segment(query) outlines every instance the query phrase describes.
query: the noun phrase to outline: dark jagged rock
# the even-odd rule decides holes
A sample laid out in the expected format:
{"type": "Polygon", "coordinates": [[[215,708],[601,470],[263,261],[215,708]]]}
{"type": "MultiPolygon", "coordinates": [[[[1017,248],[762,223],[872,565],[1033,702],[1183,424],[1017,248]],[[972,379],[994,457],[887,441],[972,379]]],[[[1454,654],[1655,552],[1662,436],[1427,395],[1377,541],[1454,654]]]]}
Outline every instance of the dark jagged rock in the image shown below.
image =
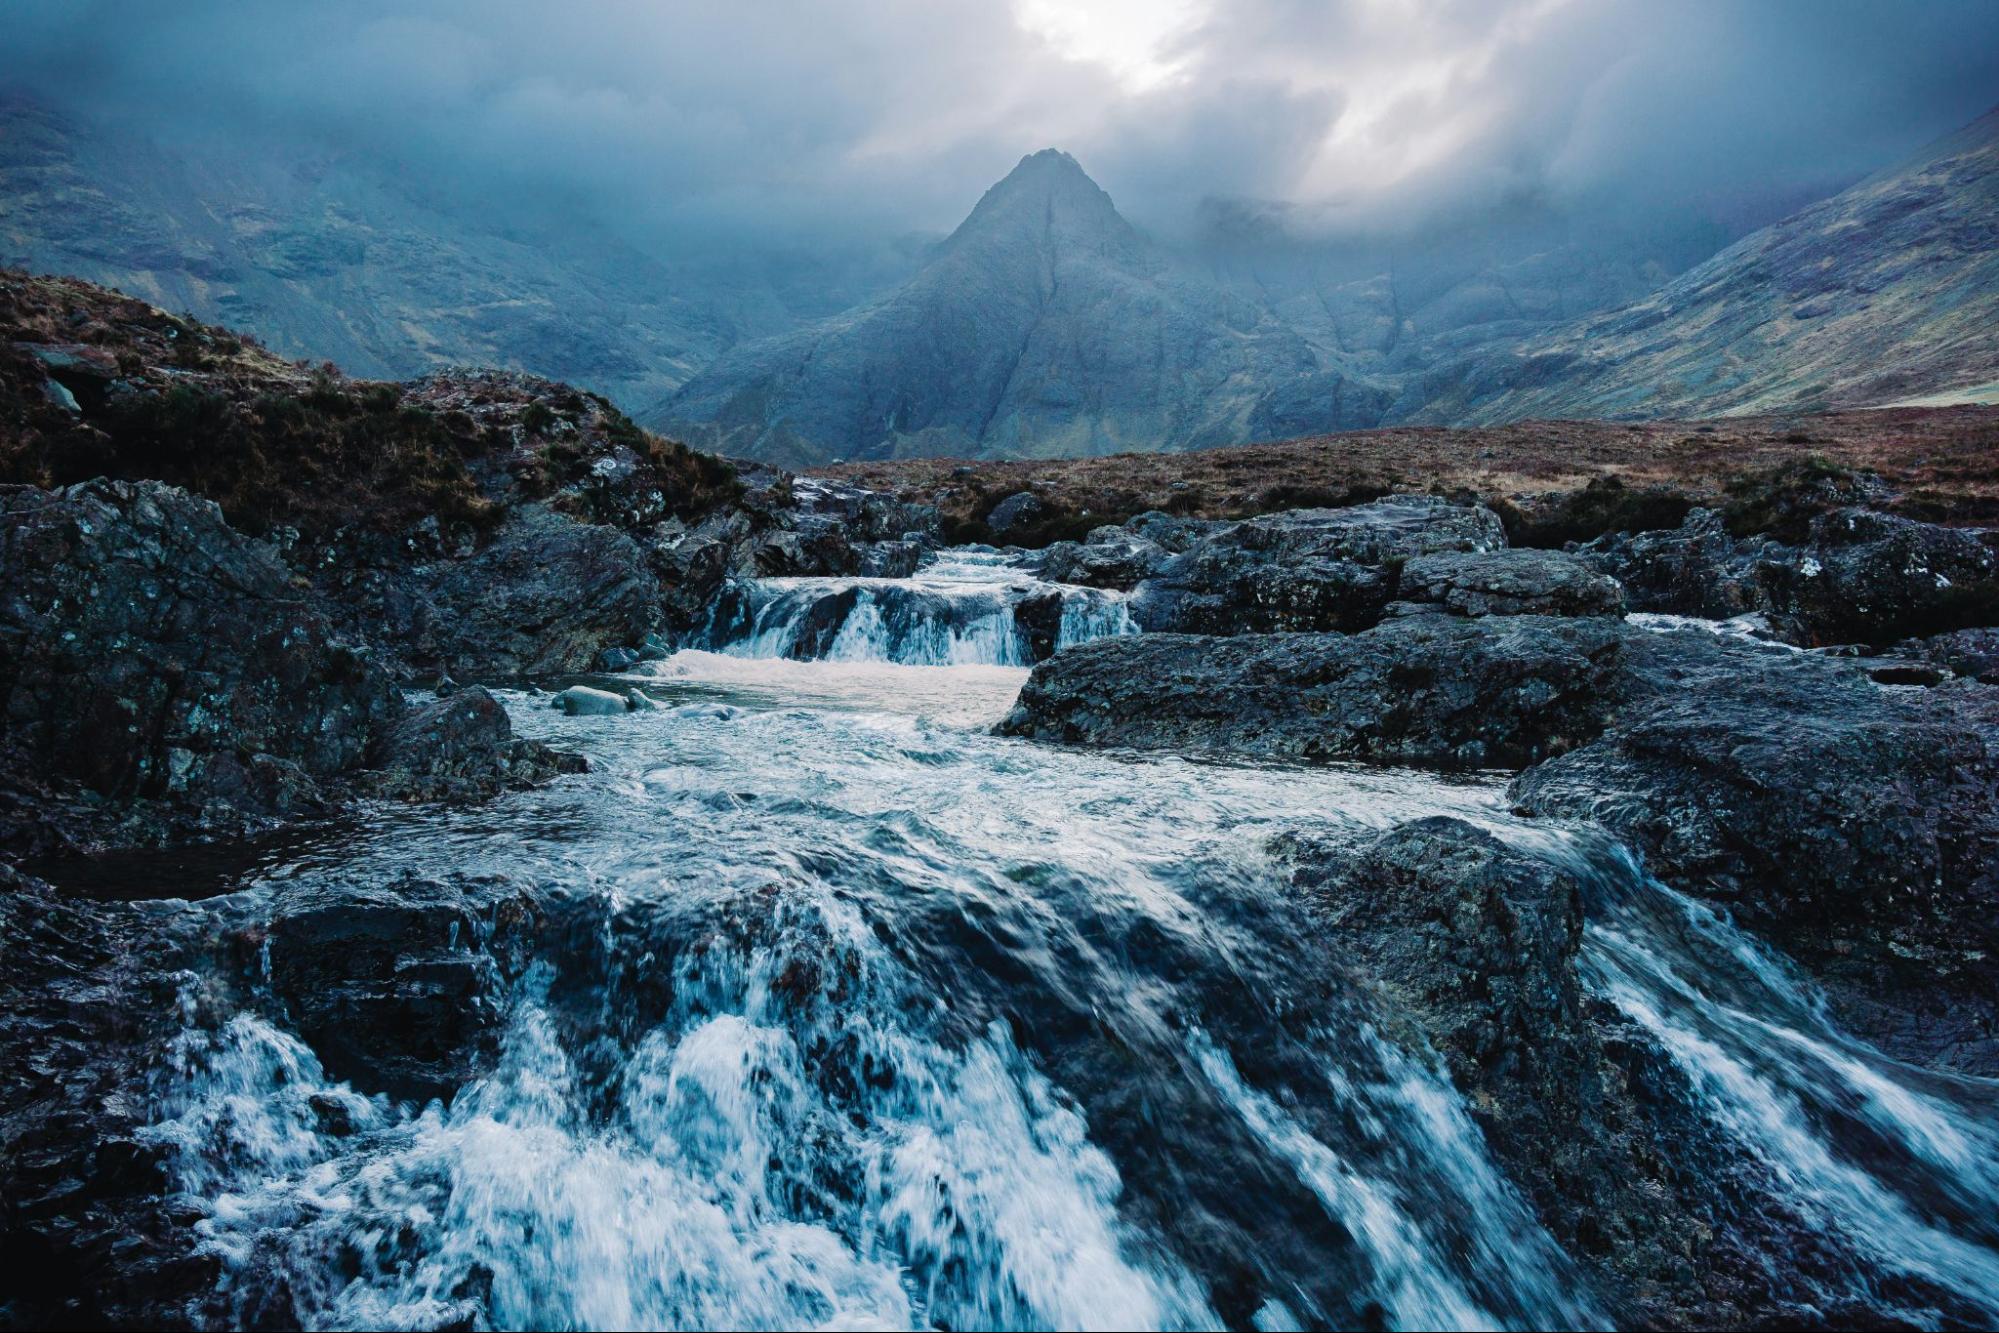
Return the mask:
{"type": "Polygon", "coordinates": [[[1121,526],[1106,525],[1090,531],[1089,540],[1096,542],[1121,532],[1153,543],[1172,553],[1182,553],[1230,525],[1223,521],[1187,517],[1158,510],[1148,510],[1133,517],[1121,526]]]}
{"type": "Polygon", "coordinates": [[[751,568],[740,572],[765,576],[858,575],[873,577],[905,577],[919,566],[925,554],[936,544],[940,519],[934,506],[906,502],[892,496],[828,478],[792,477],[765,467],[748,468],[752,496],[759,496],[776,523],[752,543],[751,568]]]}
{"type": "Polygon", "coordinates": [[[1718,513],[1696,508],[1677,529],[1608,534],[1580,547],[1577,553],[1591,567],[1617,580],[1625,589],[1630,610],[1723,619],[1762,610],[1766,604],[1754,571],[1756,557],[1768,543],[1743,544],[1730,534],[1718,513]]]}
{"type": "Polygon", "coordinates": [[[1990,534],[1939,526],[1866,510],[1850,509],[1822,515],[1812,521],[1808,545],[1787,559],[1766,559],[1757,567],[1770,610],[1797,626],[1798,642],[1819,644],[1855,642],[1886,644],[1902,638],[1999,623],[1999,550],[1990,534]]]}
{"type": "Polygon", "coordinates": [[[1999,554],[1989,533],[1934,525],[1870,510],[1847,508],[1811,517],[1803,545],[1789,546],[1762,536],[1735,539],[1714,512],[1696,509],[1677,531],[1609,535],[1579,549],[1579,554],[1595,568],[1618,579],[1628,590],[1632,609],[1717,618],[1760,612],[1782,638],[1803,645],[1854,643],[1885,645],[1904,638],[1999,623],[1999,554]]]}
{"type": "Polygon", "coordinates": [[[1712,655],[1704,668],[1654,660],[1647,668],[1657,689],[1633,702],[1598,741],[1524,772],[1512,783],[1511,798],[1524,813],[1597,822],[1644,852],[1652,868],[1668,882],[1725,902],[1744,923],[1781,946],[1825,982],[1847,1021],[1902,1054],[1990,1074],[1999,1065],[1999,745],[1999,692],[1964,682],[1927,690],[1879,685],[1858,665],[1774,649],[1712,655]]]}
{"type": "Polygon", "coordinates": [[[473,1077],[495,1048],[502,1015],[502,989],[524,963],[541,919],[535,897],[519,885],[500,880],[434,881],[413,878],[393,885],[298,886],[281,891],[272,903],[269,928],[270,983],[330,1073],[370,1092],[382,1091],[399,1098],[446,1097],[473,1077]]]}
{"type": "Polygon", "coordinates": [[[1002,537],[1033,522],[1042,515],[1045,507],[1040,499],[1030,491],[1021,491],[1008,496],[995,505],[986,518],[987,526],[994,535],[1002,537]]]}
{"type": "Polygon", "coordinates": [[[1499,518],[1483,507],[1453,504],[1427,496],[1400,496],[1343,509],[1299,510],[1247,520],[1204,537],[1136,588],[1131,608],[1134,620],[1146,630],[1219,634],[1366,628],[1395,595],[1399,568],[1406,560],[1431,553],[1493,551],[1506,545],[1499,518]]]}
{"type": "Polygon", "coordinates": [[[1625,611],[1625,592],[1613,578],[1597,573],[1573,556],[1557,551],[1521,549],[1470,553],[1442,553],[1419,556],[1403,565],[1397,595],[1403,601],[1438,604],[1454,614],[1469,616],[1503,615],[1620,616],[1625,611]]]}
{"type": "Polygon", "coordinates": [[[1104,525],[1092,530],[1083,542],[1057,541],[1046,546],[1032,559],[1032,566],[1040,577],[1049,581],[1127,591],[1158,574],[1173,557],[1229,525],[1220,522],[1187,518],[1150,510],[1121,525],[1104,525]]]}
{"type": "Polygon", "coordinates": [[[413,713],[366,648],[345,639],[268,545],[233,531],[213,504],[157,482],[92,482],[52,492],[30,487],[0,488],[0,566],[8,593],[0,605],[0,691],[4,691],[5,844],[15,855],[241,836],[330,811],[358,787],[411,799],[468,798],[545,779],[574,761],[513,736],[503,708],[484,690],[464,691],[413,713]]]}
{"type": "Polygon", "coordinates": [[[1476,620],[1419,614],[1354,634],[1293,634],[1222,637],[1158,634],[1101,640],[1072,648],[1037,666],[1000,731],[1059,743],[1193,749],[1312,760],[1352,757],[1413,764],[1479,767],[1526,764],[1591,738],[1600,729],[1616,682],[1625,634],[1615,621],[1523,616],[1476,620]]]}
{"type": "Polygon", "coordinates": [[[1701,1118],[1685,1078],[1653,1040],[1611,1005],[1587,994],[1578,971],[1586,906],[1611,889],[1579,880],[1576,866],[1520,851],[1460,819],[1435,817],[1407,823],[1358,844],[1299,834],[1280,835],[1271,848],[1323,927],[1312,942],[1373,995],[1389,1036],[1440,1057],[1496,1158],[1552,1234],[1628,1324],[1644,1327],[1760,1326],[1809,1320],[1814,1314],[1812,1223],[1773,1203],[1752,1162],[1701,1118]]]}
{"type": "Polygon", "coordinates": [[[1825,981],[1849,1023],[1909,1057],[1987,1072],[1999,1067],[1999,799],[1999,692],[1966,681],[1919,689],[1900,668],[1729,639],[1697,629],[1654,633],[1605,618],[1506,617],[1476,620],[1417,613],[1354,635],[1148,636],[1080,645],[1037,667],[1001,732],[1063,743],[1214,751],[1258,757],[1492,766],[1541,762],[1514,780],[1512,798],[1524,813],[1599,823],[1642,851],[1666,881],[1720,901],[1825,981]]]}
{"type": "Polygon", "coordinates": [[[65,899],[39,881],[0,867],[0,1055],[0,1248],[10,1272],[0,1320],[13,1327],[185,1327],[185,1304],[216,1281],[216,1259],[195,1254],[193,1226],[201,1212],[174,1196],[168,1181],[166,1146],[143,1138],[149,1079],[160,1049],[182,1022],[180,988],[172,974],[185,955],[152,912],[65,899]]]}
{"type": "Polygon", "coordinates": [[[484,798],[504,790],[531,787],[560,774],[584,771],[586,764],[580,756],[555,751],[539,742],[514,737],[507,711],[485,688],[476,686],[461,688],[434,703],[412,710],[390,728],[371,756],[374,771],[367,776],[367,788],[379,794],[415,800],[484,798]]]}
{"type": "Polygon", "coordinates": [[[1583,1003],[1574,961],[1582,939],[1583,905],[1578,885],[1554,865],[1509,850],[1493,836],[1457,819],[1438,817],[1403,825],[1354,851],[1291,838],[1280,849],[1293,864],[1293,883],[1308,892],[1328,922],[1328,947],[1393,997],[1397,1012],[1415,1018],[1476,1106],[1507,1123],[1509,1138],[1534,1137],[1534,1121],[1558,1103],[1568,1124],[1577,1118],[1577,1050],[1583,1003]]]}
{"type": "Polygon", "coordinates": [[[4,689],[6,741],[15,756],[15,773],[74,782],[97,799],[132,810],[139,841],[180,833],[239,833],[320,807],[322,779],[360,768],[371,744],[404,710],[394,683],[358,647],[341,639],[268,546],[231,531],[214,505],[158,483],[96,482],[52,492],[21,486],[0,490],[0,571],[7,593],[0,605],[0,689],[4,689]]]}
{"type": "Polygon", "coordinates": [[[1015,624],[1027,646],[1030,659],[1039,662],[1052,656],[1059,641],[1063,618],[1064,602],[1060,593],[1049,593],[1023,599],[1014,605],[1012,613],[1015,624]]]}
{"type": "Polygon", "coordinates": [[[423,657],[456,674],[519,677],[589,670],[605,646],[631,644],[664,627],[662,590],[639,543],[617,528],[575,522],[538,505],[526,505],[510,517],[493,542],[467,558],[418,567],[406,579],[414,604],[405,642],[419,647],[423,657]]]}
{"type": "Polygon", "coordinates": [[[856,573],[864,577],[883,578],[907,578],[918,570],[932,548],[926,541],[912,539],[863,543],[856,546],[856,573]]]}
{"type": "Polygon", "coordinates": [[[1926,639],[1908,641],[1896,647],[1902,656],[1919,658],[1943,667],[1955,674],[1989,684],[1999,684],[1999,626],[1960,630],[1926,639]]]}
{"type": "Polygon", "coordinates": [[[1092,533],[1088,542],[1056,542],[1043,549],[1030,565],[1040,577],[1047,581],[1127,591],[1159,572],[1172,554],[1153,541],[1113,528],[1092,533]]]}

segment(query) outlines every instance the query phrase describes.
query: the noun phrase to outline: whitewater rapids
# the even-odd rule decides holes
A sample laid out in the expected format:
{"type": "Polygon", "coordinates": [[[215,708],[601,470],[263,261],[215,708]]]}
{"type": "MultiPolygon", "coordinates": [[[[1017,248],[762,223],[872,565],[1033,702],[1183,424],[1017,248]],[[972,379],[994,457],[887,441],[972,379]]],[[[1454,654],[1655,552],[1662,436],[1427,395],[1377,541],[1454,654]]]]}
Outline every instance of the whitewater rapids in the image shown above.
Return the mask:
{"type": "MultiPolygon", "coordinates": [[[[1653,1035],[1687,1073],[1715,1130],[1750,1154],[1863,1283],[1884,1272],[1918,1276],[1999,1319],[1999,1137],[1989,1083],[1916,1073],[1839,1033],[1788,969],[1718,917],[1649,880],[1618,850],[1512,820],[1495,781],[1356,767],[1285,768],[1051,749],[988,735],[1027,675],[1009,623],[1019,576],[969,562],[909,594],[952,604],[896,627],[885,594],[860,581],[787,582],[748,591],[749,617],[634,677],[664,708],[617,717],[563,717],[530,693],[502,694],[521,732],[590,755],[591,771],[475,809],[396,811],[261,873],[225,906],[241,913],[288,884],[494,874],[530,879],[579,922],[515,987],[498,1064],[443,1105],[398,1105],[333,1082],[274,1007],[250,1000],[223,1023],[194,1015],[159,1080],[152,1135],[166,1144],[222,1279],[200,1322],[250,1323],[281,1307],[313,1327],[818,1328],[1544,1327],[1601,1325],[1605,1314],[1492,1160],[1469,1112],[1431,1057],[1384,1040],[1314,955],[1315,927],[1282,886],[1264,844],[1282,830],[1349,832],[1447,813],[1575,866],[1595,895],[1583,963],[1590,988],[1653,1035]],[[797,628],[820,600],[860,590],[814,660],[798,660],[797,628]]],[[[1122,632],[1112,597],[1079,596],[1075,635],[1122,632]]]]}

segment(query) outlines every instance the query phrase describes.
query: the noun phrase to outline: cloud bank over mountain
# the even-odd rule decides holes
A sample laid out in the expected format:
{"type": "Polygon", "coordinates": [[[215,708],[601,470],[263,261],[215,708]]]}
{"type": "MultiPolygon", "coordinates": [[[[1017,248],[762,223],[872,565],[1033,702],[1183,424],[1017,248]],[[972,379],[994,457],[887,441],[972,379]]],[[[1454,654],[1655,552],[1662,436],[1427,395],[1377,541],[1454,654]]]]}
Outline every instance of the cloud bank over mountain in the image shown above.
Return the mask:
{"type": "Polygon", "coordinates": [[[594,5],[583,10],[479,0],[285,7],[215,3],[141,7],[54,1],[11,5],[0,80],[68,110],[220,141],[273,137],[389,159],[431,187],[556,215],[572,211],[696,251],[948,228],[1022,153],[1054,143],[1078,155],[1136,223],[1166,233],[1188,230],[1211,196],[1276,202],[1290,228],[1312,235],[1416,228],[1503,206],[1753,227],[1979,115],[1999,92],[1999,6],[1983,3],[1896,5],[1548,0],[1315,3],[1269,0],[938,5],[902,0],[835,6],[594,5]]]}

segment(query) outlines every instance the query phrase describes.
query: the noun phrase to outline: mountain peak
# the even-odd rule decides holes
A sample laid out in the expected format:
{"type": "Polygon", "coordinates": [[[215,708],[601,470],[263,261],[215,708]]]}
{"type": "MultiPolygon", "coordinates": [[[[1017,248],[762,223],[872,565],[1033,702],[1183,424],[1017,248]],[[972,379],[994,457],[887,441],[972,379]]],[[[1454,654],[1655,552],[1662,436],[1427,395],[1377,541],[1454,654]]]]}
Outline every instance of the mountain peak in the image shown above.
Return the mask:
{"type": "Polygon", "coordinates": [[[1097,250],[1136,251],[1138,236],[1109,197],[1071,154],[1051,147],[1024,156],[1010,173],[990,188],[945,245],[956,249],[980,238],[1016,239],[1030,234],[1052,243],[1083,244],[1097,250]]]}
{"type": "Polygon", "coordinates": [[[1095,186],[1094,182],[1072,155],[1058,148],[1048,147],[1024,156],[1006,179],[1008,180],[1036,173],[1055,173],[1069,175],[1095,186]]]}

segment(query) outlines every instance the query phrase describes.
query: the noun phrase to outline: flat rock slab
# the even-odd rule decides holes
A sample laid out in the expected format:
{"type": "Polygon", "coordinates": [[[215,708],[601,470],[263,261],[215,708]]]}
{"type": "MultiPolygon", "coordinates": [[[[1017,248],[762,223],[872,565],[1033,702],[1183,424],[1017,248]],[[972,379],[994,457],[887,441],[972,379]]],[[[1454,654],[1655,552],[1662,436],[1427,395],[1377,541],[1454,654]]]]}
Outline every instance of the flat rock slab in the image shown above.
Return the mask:
{"type": "Polygon", "coordinates": [[[1614,578],[1598,572],[1574,555],[1550,550],[1510,549],[1497,551],[1436,553],[1413,558],[1402,567],[1397,596],[1404,601],[1436,604],[1459,616],[1511,615],[1621,616],[1627,607],[1624,589],[1614,578]]]}
{"type": "Polygon", "coordinates": [[[1395,619],[1362,633],[1207,636],[1156,634],[1102,640],[1065,651],[1036,669],[1000,731],[1059,743],[1181,749],[1300,760],[1359,759],[1452,767],[1521,766],[1586,741],[1602,729],[1618,676],[1626,630],[1615,620],[1520,616],[1479,622],[1439,614],[1395,619]]]}

